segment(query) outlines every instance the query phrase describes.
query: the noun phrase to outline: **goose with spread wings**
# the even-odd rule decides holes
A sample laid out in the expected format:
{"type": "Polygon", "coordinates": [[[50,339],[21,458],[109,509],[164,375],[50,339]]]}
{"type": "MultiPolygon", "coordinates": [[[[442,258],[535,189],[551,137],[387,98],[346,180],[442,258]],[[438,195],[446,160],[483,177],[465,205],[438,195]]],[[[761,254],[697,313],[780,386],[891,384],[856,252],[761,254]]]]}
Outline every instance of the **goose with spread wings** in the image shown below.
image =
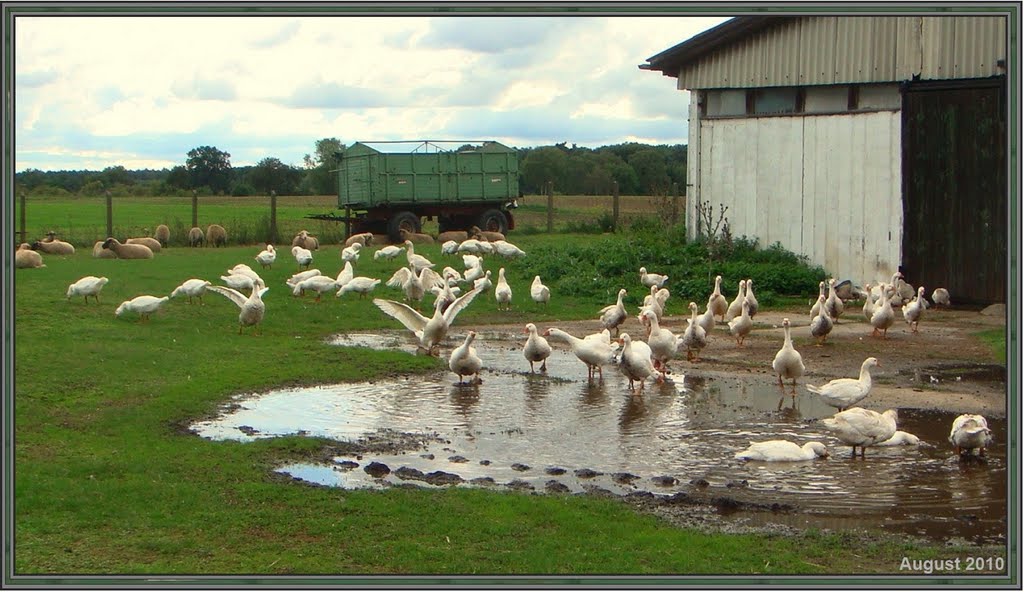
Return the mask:
{"type": "Polygon", "coordinates": [[[444,298],[438,298],[435,302],[435,310],[433,316],[429,318],[424,316],[404,303],[381,299],[374,299],[373,303],[385,313],[399,321],[416,336],[419,348],[434,356],[456,317],[482,290],[474,289],[459,297],[447,307],[442,306],[444,298]]]}

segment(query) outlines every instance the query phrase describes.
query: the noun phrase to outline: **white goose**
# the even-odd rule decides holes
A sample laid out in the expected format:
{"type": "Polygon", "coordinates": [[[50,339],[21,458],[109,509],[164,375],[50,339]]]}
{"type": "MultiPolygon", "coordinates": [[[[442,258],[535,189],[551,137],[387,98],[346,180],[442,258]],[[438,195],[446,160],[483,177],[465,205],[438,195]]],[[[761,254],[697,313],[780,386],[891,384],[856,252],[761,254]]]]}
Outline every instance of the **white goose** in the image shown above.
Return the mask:
{"type": "Polygon", "coordinates": [[[301,282],[303,280],[317,275],[321,275],[320,269],[310,269],[305,271],[294,274],[288,279],[286,280],[286,284],[289,288],[293,287],[295,283],[301,282]]]}
{"type": "Polygon", "coordinates": [[[737,340],[738,346],[742,347],[746,336],[751,332],[753,325],[752,320],[749,314],[749,304],[745,299],[740,304],[741,308],[741,312],[740,316],[736,317],[729,321],[729,328],[730,332],[737,340]]]}
{"type": "Polygon", "coordinates": [[[115,315],[119,317],[126,312],[132,312],[137,313],[140,317],[140,321],[147,321],[150,315],[158,310],[170,298],[166,297],[159,297],[148,295],[142,295],[128,301],[122,302],[115,311],[115,315]]]}
{"type": "Polygon", "coordinates": [[[515,245],[502,240],[492,242],[495,253],[507,259],[511,259],[526,256],[525,252],[515,245]]]}
{"type": "Polygon", "coordinates": [[[826,309],[833,322],[838,322],[839,317],[844,313],[844,305],[842,301],[837,295],[835,289],[836,279],[831,277],[828,281],[829,294],[825,304],[826,309]]]}
{"type": "Polygon", "coordinates": [[[414,246],[411,240],[407,240],[404,242],[407,258],[407,262],[415,267],[417,272],[424,267],[428,267],[432,268],[436,265],[421,255],[416,254],[414,250],[414,246]]]}
{"type": "Polygon", "coordinates": [[[498,310],[511,310],[512,291],[505,278],[505,268],[499,268],[498,280],[494,287],[494,292],[498,307],[498,310]]]}
{"type": "Polygon", "coordinates": [[[311,251],[297,245],[292,247],[291,252],[297,263],[300,268],[304,267],[308,269],[313,260],[313,256],[311,251]]]}
{"type": "Polygon", "coordinates": [[[361,276],[357,276],[342,285],[336,294],[336,297],[340,297],[345,294],[354,292],[359,294],[360,299],[365,298],[367,294],[371,293],[381,281],[380,279],[361,276]]]}
{"type": "Polygon", "coordinates": [[[254,257],[255,260],[261,264],[262,268],[271,268],[276,259],[276,250],[273,244],[267,244],[266,248],[254,257]]]}
{"type": "Polygon", "coordinates": [[[728,310],[729,304],[727,300],[721,292],[721,288],[722,276],[717,275],[715,279],[715,285],[712,293],[709,298],[708,306],[713,312],[713,314],[720,317],[720,321],[724,322],[726,314],[728,310]]]}
{"type": "MultiPolygon", "coordinates": [[[[409,266],[398,269],[386,283],[386,286],[403,290],[405,302],[416,302],[417,304],[421,302],[427,290],[422,278],[421,274],[416,272],[413,265],[409,263],[409,266]]],[[[430,270],[430,268],[422,268],[425,270],[430,270]]]]}
{"type": "Polygon", "coordinates": [[[745,285],[745,300],[748,304],[748,314],[752,319],[757,313],[759,308],[759,304],[754,294],[753,287],[753,280],[748,278],[745,285]]]}
{"type": "Polygon", "coordinates": [[[73,296],[82,295],[87,304],[89,296],[93,296],[98,305],[99,302],[99,294],[103,288],[109,281],[107,277],[85,276],[70,285],[67,290],[66,296],[69,301],[73,296]]]}
{"type": "Polygon", "coordinates": [[[243,275],[248,277],[255,281],[265,282],[262,277],[257,274],[253,269],[244,263],[240,263],[227,270],[228,275],[243,275]]]}
{"type": "Polygon", "coordinates": [[[550,356],[552,349],[547,340],[539,334],[536,327],[532,322],[525,326],[524,332],[529,335],[523,349],[523,355],[530,363],[531,369],[531,373],[534,372],[534,363],[541,362],[540,372],[546,372],[546,359],[550,356]]]}
{"type": "MultiPolygon", "coordinates": [[[[598,373],[603,380],[602,366],[614,363],[615,352],[608,339],[593,336],[583,339],[578,338],[560,329],[554,328],[549,328],[542,334],[550,339],[555,339],[569,345],[576,357],[588,367],[588,380],[592,379],[595,369],[598,373]]],[[[603,334],[608,335],[606,328],[603,334]]]]}
{"type": "Polygon", "coordinates": [[[788,318],[783,318],[784,339],[784,343],[781,349],[777,353],[772,363],[772,367],[779,379],[780,388],[784,390],[783,379],[792,379],[793,383],[792,397],[796,397],[796,379],[802,376],[805,370],[801,354],[794,348],[791,336],[790,326],[790,322],[788,318]]]}
{"type": "Polygon", "coordinates": [[[687,359],[690,361],[699,361],[700,351],[707,346],[707,334],[705,330],[698,320],[697,310],[698,310],[696,303],[690,302],[688,306],[691,312],[691,316],[687,321],[688,325],[683,334],[681,340],[681,344],[687,349],[687,359]]]}
{"type": "Polygon", "coordinates": [[[467,267],[463,275],[463,280],[474,284],[486,276],[489,277],[490,272],[483,269],[482,264],[478,263],[472,266],[467,267]]]}
{"type": "Polygon", "coordinates": [[[948,290],[944,288],[940,287],[934,290],[932,294],[932,302],[936,305],[944,306],[946,307],[950,306],[950,296],[948,290]]]}
{"type": "Polygon", "coordinates": [[[733,456],[737,459],[776,462],[794,462],[812,460],[821,457],[828,457],[827,447],[819,442],[808,442],[801,446],[785,440],[772,440],[763,442],[751,442],[749,447],[745,450],[738,452],[733,456]]]}
{"type": "Polygon", "coordinates": [[[656,373],[652,360],[651,348],[641,340],[633,341],[628,333],[622,333],[619,338],[622,348],[618,363],[620,371],[628,378],[630,390],[634,390],[634,383],[639,382],[640,386],[638,392],[643,392],[646,378],[656,373]]]}
{"type": "Polygon", "coordinates": [[[682,340],[666,328],[660,327],[657,317],[653,311],[648,311],[643,314],[644,321],[649,327],[648,339],[647,343],[651,350],[655,368],[665,371],[668,362],[676,355],[681,344],[682,340]]]}
{"type": "Polygon", "coordinates": [[[979,456],[984,456],[986,447],[992,442],[991,431],[987,425],[987,421],[983,416],[974,414],[963,414],[954,419],[949,437],[949,441],[954,445],[957,454],[970,454],[973,449],[979,449],[979,456]]]}
{"type": "Polygon", "coordinates": [[[243,333],[242,328],[246,326],[254,326],[254,333],[259,332],[259,326],[265,315],[265,305],[262,299],[263,295],[269,290],[262,282],[257,282],[248,298],[236,290],[222,286],[212,285],[207,287],[208,290],[215,292],[227,298],[236,304],[240,309],[239,318],[239,334],[243,333]]]}
{"type": "Polygon", "coordinates": [[[729,305],[723,320],[730,321],[742,313],[741,306],[745,299],[745,289],[746,283],[744,280],[740,280],[738,284],[738,291],[736,296],[729,305]]]}
{"type": "Polygon", "coordinates": [[[373,303],[383,312],[400,322],[416,336],[419,348],[433,355],[446,335],[458,314],[481,292],[477,288],[461,296],[448,306],[442,310],[442,299],[436,299],[433,317],[427,318],[404,303],[374,298],[373,303]]]}
{"type": "Polygon", "coordinates": [[[866,320],[870,323],[870,321],[875,309],[875,299],[872,294],[872,284],[869,283],[865,285],[865,290],[867,294],[862,310],[862,312],[866,320]]]}
{"type": "Polygon", "coordinates": [[[715,315],[715,311],[712,306],[711,297],[709,300],[705,312],[698,317],[697,321],[700,326],[704,329],[706,338],[710,338],[716,324],[715,315]]]}
{"type": "Polygon", "coordinates": [[[887,329],[892,326],[895,320],[895,315],[893,310],[889,293],[891,286],[887,284],[882,284],[882,295],[877,306],[872,315],[870,323],[873,327],[873,336],[877,336],[880,329],[881,330],[883,339],[887,339],[887,329]]]}
{"type": "Polygon", "coordinates": [[[885,447],[907,445],[920,445],[920,438],[914,435],[904,431],[897,430],[891,438],[874,445],[876,446],[885,447]]]}
{"type": "Polygon", "coordinates": [[[358,261],[363,244],[359,242],[357,242],[347,247],[342,250],[341,255],[342,260],[346,262],[350,262],[354,263],[358,261]]]}
{"type": "Polygon", "coordinates": [[[469,331],[463,344],[454,349],[451,353],[449,359],[449,367],[452,372],[456,373],[459,377],[460,384],[463,384],[463,376],[474,375],[474,380],[469,384],[479,384],[482,382],[479,377],[479,373],[482,368],[482,361],[478,356],[475,348],[471,345],[476,336],[476,332],[469,331]]]}
{"type": "Polygon", "coordinates": [[[483,274],[483,277],[473,280],[473,285],[474,289],[479,289],[483,292],[489,291],[493,287],[493,283],[491,280],[492,271],[488,270],[483,274]]]}
{"type": "Polygon", "coordinates": [[[925,308],[925,300],[924,298],[925,288],[921,285],[918,289],[916,299],[903,306],[902,310],[905,321],[910,325],[913,333],[917,333],[919,323],[924,314],[925,308]]]}
{"type": "Polygon", "coordinates": [[[619,333],[619,327],[625,320],[628,315],[623,303],[623,298],[627,293],[626,289],[619,289],[616,303],[605,307],[600,310],[600,322],[602,327],[606,329],[615,329],[616,337],[619,333]]]}
{"type": "Polygon", "coordinates": [[[667,275],[652,273],[648,273],[646,267],[641,267],[639,271],[641,283],[646,287],[653,287],[660,288],[664,286],[668,279],[667,275]]]}
{"type": "Polygon", "coordinates": [[[346,261],[344,266],[337,276],[336,279],[336,283],[339,289],[354,278],[354,270],[351,263],[346,261]]]}
{"type": "Polygon", "coordinates": [[[295,284],[292,289],[293,296],[298,296],[308,290],[314,290],[317,294],[315,302],[319,303],[324,292],[336,290],[340,287],[336,279],[328,276],[320,275],[316,275],[295,284]]]}
{"type": "Polygon", "coordinates": [[[659,319],[664,315],[664,302],[667,298],[667,290],[664,292],[666,295],[663,299],[658,296],[661,291],[657,286],[651,286],[649,295],[645,296],[643,304],[639,309],[639,313],[638,318],[642,319],[645,312],[649,310],[654,312],[659,319]]]}
{"type": "Polygon", "coordinates": [[[187,296],[190,304],[193,303],[192,299],[197,297],[202,306],[202,298],[205,293],[207,288],[212,285],[211,282],[201,279],[193,278],[187,280],[173,290],[169,298],[175,298],[182,295],[187,296]]]}
{"type": "Polygon", "coordinates": [[[220,279],[230,288],[236,290],[252,290],[255,283],[258,281],[247,275],[239,274],[233,274],[226,276],[220,276],[220,279]]]}
{"type": "Polygon", "coordinates": [[[812,320],[810,326],[811,335],[817,339],[817,345],[821,346],[827,338],[832,329],[834,324],[827,312],[826,299],[824,295],[819,295],[817,305],[818,309],[817,314],[812,320]]]}
{"type": "Polygon", "coordinates": [[[542,283],[540,276],[536,275],[531,285],[531,297],[534,302],[541,303],[547,306],[550,299],[550,289],[542,283]]]}
{"type": "Polygon", "coordinates": [[[897,430],[898,415],[896,410],[891,409],[881,413],[857,407],[853,407],[823,420],[825,428],[833,432],[838,439],[853,448],[853,456],[856,456],[856,447],[861,446],[861,457],[864,457],[864,451],[866,447],[878,444],[891,438],[897,430]]]}
{"type": "Polygon", "coordinates": [[[820,396],[825,403],[842,411],[851,407],[867,397],[870,392],[872,381],[869,368],[881,365],[875,357],[869,357],[861,364],[859,378],[855,379],[849,378],[843,378],[835,379],[821,386],[807,385],[807,390],[820,396]]]}
{"type": "Polygon", "coordinates": [[[819,298],[815,300],[813,305],[810,311],[810,317],[812,320],[817,317],[822,306],[824,302],[827,298],[825,292],[825,285],[826,285],[824,281],[819,281],[819,298]]]}
{"type": "Polygon", "coordinates": [[[405,248],[394,245],[387,245],[377,250],[373,255],[374,260],[386,259],[387,260],[393,260],[404,251],[405,248]]]}
{"type": "Polygon", "coordinates": [[[453,255],[457,253],[458,245],[457,241],[449,240],[444,242],[441,246],[441,253],[448,255],[453,255]]]}

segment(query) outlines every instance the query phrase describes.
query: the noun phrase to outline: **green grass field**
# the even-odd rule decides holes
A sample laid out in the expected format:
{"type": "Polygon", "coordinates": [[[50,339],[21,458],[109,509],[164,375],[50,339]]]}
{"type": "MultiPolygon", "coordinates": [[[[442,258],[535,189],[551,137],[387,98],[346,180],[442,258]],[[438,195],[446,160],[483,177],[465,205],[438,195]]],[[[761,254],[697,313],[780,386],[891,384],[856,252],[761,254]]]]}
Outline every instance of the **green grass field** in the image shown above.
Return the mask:
{"type": "MultiPolygon", "coordinates": [[[[234,394],[286,386],[360,380],[439,369],[444,362],[429,357],[326,345],[325,337],[346,330],[401,327],[366,301],[350,295],[316,304],[287,294],[283,281],[295,271],[294,261],[283,251],[273,269],[261,273],[270,287],[262,336],[238,335],[236,306],[212,293],[202,307],[173,299],[147,323],[113,315],[117,303],[140,294],[166,294],[188,277],[216,278],[239,261],[254,264],[255,247],[170,248],[148,261],[98,260],[84,250],[69,258],[46,256],[46,268],[15,271],[15,432],[14,572],[18,575],[129,574],[835,574],[893,573],[901,558],[957,557],[961,550],[884,541],[851,550],[852,539],[840,534],[808,533],[798,536],[704,534],[670,525],[614,500],[575,496],[538,496],[467,489],[356,491],[306,486],[272,474],[284,462],[319,456],[331,442],[305,437],[275,438],[248,443],[207,441],[183,431],[194,419],[210,415],[234,394]],[[64,298],[68,284],[87,274],[110,278],[98,305],[64,298]]],[[[604,297],[562,298],[540,313],[527,300],[525,261],[506,264],[516,297],[512,314],[496,315],[493,299],[472,304],[458,324],[591,317],[604,297]]],[[[566,241],[596,241],[598,236],[535,236],[515,239],[527,252],[566,241]]],[[[386,279],[397,266],[364,255],[357,273],[386,279]]],[[[313,265],[332,275],[342,267],[337,247],[319,250],[313,265]]],[[[152,223],[161,217],[139,210],[136,223],[152,223]]],[[[441,262],[437,246],[418,250],[441,262]]],[[[51,225],[40,217],[37,228],[51,225]]]]}

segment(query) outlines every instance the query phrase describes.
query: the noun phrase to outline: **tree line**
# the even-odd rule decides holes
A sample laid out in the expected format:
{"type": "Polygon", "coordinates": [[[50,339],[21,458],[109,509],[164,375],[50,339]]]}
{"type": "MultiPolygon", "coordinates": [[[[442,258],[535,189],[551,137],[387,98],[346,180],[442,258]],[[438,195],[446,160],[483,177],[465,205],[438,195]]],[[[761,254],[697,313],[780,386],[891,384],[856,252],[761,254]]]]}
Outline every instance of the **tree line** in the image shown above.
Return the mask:
{"type": "MultiPolygon", "coordinates": [[[[77,170],[45,171],[29,169],[15,175],[16,194],[47,196],[99,196],[108,191],[115,196],[173,196],[195,191],[201,195],[262,196],[274,191],[279,195],[328,195],[337,193],[336,168],[346,146],[336,138],[324,138],[316,141],[312,152],[304,155],[302,166],[292,166],[275,157],[268,157],[251,166],[232,166],[229,153],[212,146],[198,146],[187,153],[183,164],[167,169],[128,170],[122,166],[112,166],[99,171],[77,170]]],[[[591,149],[563,143],[555,145],[518,149],[520,190],[525,194],[545,194],[548,181],[553,183],[555,193],[571,195],[609,195],[616,183],[620,193],[627,195],[668,195],[673,184],[677,184],[681,193],[685,191],[687,145],[652,145],[630,142],[591,149]]]]}

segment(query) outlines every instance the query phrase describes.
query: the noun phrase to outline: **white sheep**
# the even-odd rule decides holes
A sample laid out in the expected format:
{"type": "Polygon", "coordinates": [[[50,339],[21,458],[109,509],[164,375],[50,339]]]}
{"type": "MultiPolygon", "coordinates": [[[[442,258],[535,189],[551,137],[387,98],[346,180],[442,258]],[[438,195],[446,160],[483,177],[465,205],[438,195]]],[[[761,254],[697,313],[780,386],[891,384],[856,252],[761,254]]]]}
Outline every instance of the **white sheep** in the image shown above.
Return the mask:
{"type": "Polygon", "coordinates": [[[92,252],[92,256],[95,258],[112,259],[116,259],[117,257],[116,252],[103,248],[104,241],[97,241],[94,245],[92,252]]]}
{"type": "Polygon", "coordinates": [[[157,239],[149,237],[135,237],[126,239],[125,244],[129,244],[144,245],[150,248],[150,250],[156,253],[161,251],[162,247],[161,243],[157,239]]]}
{"type": "Polygon", "coordinates": [[[168,226],[164,224],[157,225],[157,227],[154,234],[154,238],[158,240],[164,247],[168,245],[170,237],[170,231],[168,226]]]}
{"type": "Polygon", "coordinates": [[[188,236],[188,243],[190,247],[195,247],[203,245],[205,242],[205,235],[202,229],[194,227],[190,229],[188,236]]]}
{"type": "Polygon", "coordinates": [[[112,237],[105,240],[102,248],[110,250],[116,254],[119,259],[152,259],[154,255],[152,250],[148,246],[140,244],[123,244],[112,237]]]}
{"type": "Polygon", "coordinates": [[[71,255],[75,253],[75,249],[73,245],[55,238],[54,233],[49,232],[46,240],[38,241],[32,243],[31,248],[36,251],[41,251],[46,254],[65,255],[71,255]]]}
{"type": "Polygon", "coordinates": [[[207,229],[205,236],[206,244],[210,246],[218,247],[227,245],[227,239],[226,230],[221,225],[215,224],[210,224],[207,229]]]}
{"type": "Polygon", "coordinates": [[[41,255],[37,252],[31,249],[30,245],[26,243],[22,243],[15,254],[15,268],[36,268],[45,267],[41,255]]]}
{"type": "Polygon", "coordinates": [[[311,235],[305,230],[301,230],[293,239],[292,244],[291,242],[292,247],[300,247],[310,251],[314,251],[319,249],[319,243],[317,238],[311,235]]]}

